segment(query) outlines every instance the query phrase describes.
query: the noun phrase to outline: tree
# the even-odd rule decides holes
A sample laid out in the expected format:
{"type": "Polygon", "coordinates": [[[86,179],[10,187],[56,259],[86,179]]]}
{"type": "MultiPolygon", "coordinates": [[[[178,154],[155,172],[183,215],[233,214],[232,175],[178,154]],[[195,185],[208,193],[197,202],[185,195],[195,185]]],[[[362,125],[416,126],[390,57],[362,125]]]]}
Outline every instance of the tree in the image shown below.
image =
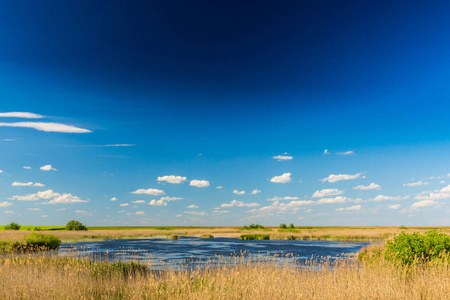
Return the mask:
{"type": "Polygon", "coordinates": [[[290,229],[294,229],[295,228],[293,223],[290,223],[289,227],[290,229]]]}
{"type": "Polygon", "coordinates": [[[12,222],[10,224],[5,226],[5,230],[19,230],[21,226],[18,223],[12,222]]]}
{"type": "Polygon", "coordinates": [[[287,228],[286,224],[282,223],[278,226],[280,227],[278,228],[285,229],[287,228]]]}
{"type": "Polygon", "coordinates": [[[68,222],[65,227],[66,230],[74,230],[78,231],[83,230],[88,230],[87,227],[80,222],[76,220],[72,220],[68,222]]]}

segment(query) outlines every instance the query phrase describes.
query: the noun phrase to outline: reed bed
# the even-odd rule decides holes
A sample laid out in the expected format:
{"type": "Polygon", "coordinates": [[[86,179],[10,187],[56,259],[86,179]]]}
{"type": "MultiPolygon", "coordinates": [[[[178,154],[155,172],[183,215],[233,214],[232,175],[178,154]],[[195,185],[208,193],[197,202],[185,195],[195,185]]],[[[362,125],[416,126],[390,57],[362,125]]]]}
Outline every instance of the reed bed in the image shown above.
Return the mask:
{"type": "Polygon", "coordinates": [[[225,263],[220,263],[221,257],[209,262],[204,268],[190,271],[180,271],[174,268],[161,271],[149,271],[150,264],[94,262],[78,258],[61,258],[42,255],[29,256],[11,257],[0,258],[0,294],[3,299],[447,299],[450,294],[450,273],[448,263],[437,265],[419,265],[404,267],[381,260],[376,262],[358,264],[352,259],[342,259],[335,262],[308,262],[305,267],[299,268],[291,264],[280,264],[280,258],[265,259],[236,257],[225,263]]]}

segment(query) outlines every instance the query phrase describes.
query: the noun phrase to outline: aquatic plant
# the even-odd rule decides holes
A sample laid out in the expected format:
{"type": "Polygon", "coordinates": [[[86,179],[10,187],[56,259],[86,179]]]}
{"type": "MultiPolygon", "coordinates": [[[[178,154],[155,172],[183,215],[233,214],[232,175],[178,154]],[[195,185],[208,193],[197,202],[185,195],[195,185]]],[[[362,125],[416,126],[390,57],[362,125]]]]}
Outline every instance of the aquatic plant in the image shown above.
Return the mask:
{"type": "Polygon", "coordinates": [[[203,234],[198,237],[200,238],[213,238],[215,237],[211,234],[203,234]]]}
{"type": "Polygon", "coordinates": [[[244,234],[239,237],[239,239],[244,240],[268,240],[270,239],[270,235],[268,234],[244,234]]]}

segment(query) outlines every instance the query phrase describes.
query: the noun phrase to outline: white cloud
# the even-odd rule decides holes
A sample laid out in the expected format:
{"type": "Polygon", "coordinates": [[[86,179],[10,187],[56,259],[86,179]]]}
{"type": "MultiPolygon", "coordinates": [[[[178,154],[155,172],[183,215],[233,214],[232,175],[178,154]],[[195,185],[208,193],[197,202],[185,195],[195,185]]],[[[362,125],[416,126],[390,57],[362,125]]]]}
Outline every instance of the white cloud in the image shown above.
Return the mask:
{"type": "Polygon", "coordinates": [[[423,201],[416,202],[411,205],[411,208],[421,208],[431,206],[438,203],[434,202],[436,201],[430,200],[421,200],[423,201]]]}
{"type": "Polygon", "coordinates": [[[325,149],[323,153],[323,155],[328,155],[331,153],[327,150],[329,149],[325,149]]]}
{"type": "Polygon", "coordinates": [[[188,208],[193,209],[200,208],[198,206],[194,205],[190,205],[188,206],[186,207],[188,208]]]}
{"type": "Polygon", "coordinates": [[[245,203],[241,201],[233,200],[229,203],[222,203],[224,204],[220,205],[220,208],[226,208],[235,206],[238,207],[258,207],[261,205],[257,203],[245,203]]]}
{"type": "Polygon", "coordinates": [[[209,187],[210,185],[209,181],[203,180],[197,180],[195,179],[190,182],[190,186],[193,186],[201,188],[205,187],[209,187]]]}
{"type": "Polygon", "coordinates": [[[423,192],[415,197],[416,200],[439,200],[446,199],[450,198],[450,185],[449,185],[445,187],[444,187],[438,191],[432,192],[423,192]]]}
{"type": "Polygon", "coordinates": [[[219,189],[223,189],[223,186],[218,186],[215,188],[219,189]]]}
{"type": "Polygon", "coordinates": [[[47,190],[45,191],[39,191],[38,193],[25,195],[26,196],[18,196],[16,195],[9,198],[10,200],[27,201],[37,201],[41,199],[48,199],[55,198],[60,196],[62,196],[58,193],[53,192],[53,190],[47,190]]]}
{"type": "Polygon", "coordinates": [[[38,208],[30,208],[27,210],[34,211],[39,211],[42,209],[38,208]]]}
{"type": "Polygon", "coordinates": [[[419,182],[415,182],[403,184],[403,186],[411,187],[420,186],[428,185],[430,183],[422,181],[417,181],[419,182]]]}
{"type": "Polygon", "coordinates": [[[339,196],[338,197],[332,198],[322,198],[315,202],[317,204],[329,204],[340,203],[355,202],[359,202],[362,200],[360,199],[355,199],[339,196]]]}
{"type": "Polygon", "coordinates": [[[33,169],[31,167],[27,166],[23,166],[23,169],[33,169]]]}
{"type": "Polygon", "coordinates": [[[148,204],[154,206],[167,206],[167,202],[166,202],[162,200],[156,200],[155,199],[151,200],[148,204]]]}
{"type": "Polygon", "coordinates": [[[122,207],[129,206],[129,203],[124,203],[119,205],[122,207]]]}
{"type": "Polygon", "coordinates": [[[27,183],[21,182],[16,182],[16,181],[11,184],[13,186],[30,186],[41,187],[45,186],[45,185],[41,183],[25,182],[27,183]]]}
{"type": "Polygon", "coordinates": [[[0,170],[0,173],[3,173],[3,170],[0,170]]]}
{"type": "Polygon", "coordinates": [[[13,211],[4,211],[4,213],[8,214],[12,214],[15,212],[13,211]]]}
{"type": "Polygon", "coordinates": [[[353,151],[347,151],[345,152],[338,152],[335,154],[340,155],[351,155],[356,153],[353,151]]]}
{"type": "Polygon", "coordinates": [[[117,198],[115,197],[113,197],[109,200],[112,201],[117,201],[117,198]]]}
{"type": "Polygon", "coordinates": [[[48,164],[50,165],[45,165],[41,167],[40,166],[40,170],[48,171],[53,170],[53,171],[57,171],[57,169],[53,168],[52,165],[48,164]]]}
{"type": "Polygon", "coordinates": [[[144,203],[147,201],[141,200],[135,200],[137,201],[132,201],[132,203],[137,204],[144,203]]]}
{"type": "MultiPolygon", "coordinates": [[[[331,183],[337,182],[343,180],[349,180],[356,179],[361,177],[361,173],[358,173],[353,175],[347,174],[337,174],[339,175],[332,174],[325,178],[321,179],[320,180],[320,181],[325,182],[327,181],[331,183]]],[[[365,178],[364,176],[361,178],[365,178]]]]}
{"type": "Polygon", "coordinates": [[[137,145],[135,144],[109,144],[105,145],[102,146],[106,147],[132,147],[137,145]]]}
{"type": "Polygon", "coordinates": [[[401,196],[392,196],[378,195],[372,200],[377,202],[382,201],[398,201],[403,200],[408,198],[408,196],[403,197],[401,196]]]}
{"type": "Polygon", "coordinates": [[[90,216],[94,215],[90,212],[80,210],[76,210],[75,212],[82,215],[90,216]]]}
{"type": "Polygon", "coordinates": [[[170,197],[167,196],[163,197],[159,200],[166,201],[172,201],[179,200],[183,200],[183,198],[179,197],[170,197]]]}
{"type": "Polygon", "coordinates": [[[281,161],[292,160],[293,158],[292,156],[282,155],[278,155],[271,158],[278,160],[279,161],[281,161]]]}
{"type": "Polygon", "coordinates": [[[397,210],[402,206],[399,204],[395,204],[393,205],[389,205],[388,208],[391,209],[397,210]]]}
{"type": "Polygon", "coordinates": [[[177,214],[176,217],[178,218],[184,216],[181,214],[177,214]]]}
{"type": "Polygon", "coordinates": [[[233,194],[240,195],[246,194],[245,193],[245,191],[241,191],[235,190],[234,189],[233,194]]]}
{"type": "Polygon", "coordinates": [[[314,204],[314,201],[308,200],[306,201],[292,201],[287,203],[285,202],[274,201],[270,206],[265,206],[258,209],[252,210],[247,212],[253,213],[257,212],[258,213],[263,213],[268,214],[280,212],[294,212],[300,209],[300,207],[314,204]]]}
{"type": "Polygon", "coordinates": [[[196,212],[198,211],[186,211],[183,213],[197,216],[204,216],[208,215],[208,213],[204,211],[196,212]]]}
{"type": "Polygon", "coordinates": [[[42,115],[28,112],[7,112],[3,113],[0,113],[0,117],[10,117],[23,118],[32,119],[36,119],[45,118],[42,115]]]}
{"type": "Polygon", "coordinates": [[[344,193],[344,191],[337,189],[321,189],[323,190],[318,190],[311,196],[314,198],[330,196],[340,195],[344,193]]]}
{"type": "Polygon", "coordinates": [[[5,201],[4,202],[0,202],[0,207],[8,207],[14,205],[12,203],[5,201]]]}
{"type": "Polygon", "coordinates": [[[42,218],[46,218],[50,215],[43,215],[39,216],[42,218]]]}
{"type": "Polygon", "coordinates": [[[362,208],[361,205],[357,205],[353,206],[344,208],[339,208],[335,210],[337,211],[347,211],[360,210],[362,208]]]}
{"type": "Polygon", "coordinates": [[[261,193],[261,190],[258,190],[256,189],[254,190],[249,194],[253,195],[261,193]]]}
{"type": "Polygon", "coordinates": [[[5,123],[0,123],[0,127],[12,127],[31,128],[35,129],[39,131],[49,132],[72,133],[89,133],[93,131],[81,128],[69,125],[47,122],[49,123],[41,122],[19,122],[5,123]]]}
{"type": "Polygon", "coordinates": [[[139,215],[143,215],[146,213],[143,211],[138,211],[134,214],[139,215]]]}
{"type": "Polygon", "coordinates": [[[81,203],[88,202],[87,200],[83,200],[81,199],[77,196],[75,196],[69,193],[65,193],[55,198],[47,203],[48,204],[62,204],[81,203]]]}
{"type": "Polygon", "coordinates": [[[162,182],[160,181],[165,181],[172,184],[180,184],[186,181],[186,177],[171,175],[165,175],[167,176],[157,177],[157,181],[162,182]]]}
{"type": "Polygon", "coordinates": [[[292,181],[291,177],[290,177],[292,173],[283,173],[283,174],[279,176],[275,176],[270,179],[270,182],[277,183],[288,183],[292,181]]]}
{"type": "Polygon", "coordinates": [[[157,196],[159,195],[163,195],[166,193],[162,190],[156,189],[149,188],[151,189],[139,189],[133,192],[130,193],[135,194],[145,194],[157,196]]]}
{"type": "Polygon", "coordinates": [[[355,190],[380,190],[381,188],[381,186],[377,184],[373,183],[372,183],[367,186],[361,185],[359,185],[355,187],[352,188],[355,190]]]}
{"type": "Polygon", "coordinates": [[[281,197],[276,196],[272,198],[269,198],[266,200],[271,201],[275,201],[292,200],[297,200],[300,198],[298,197],[293,197],[289,196],[281,197]]]}

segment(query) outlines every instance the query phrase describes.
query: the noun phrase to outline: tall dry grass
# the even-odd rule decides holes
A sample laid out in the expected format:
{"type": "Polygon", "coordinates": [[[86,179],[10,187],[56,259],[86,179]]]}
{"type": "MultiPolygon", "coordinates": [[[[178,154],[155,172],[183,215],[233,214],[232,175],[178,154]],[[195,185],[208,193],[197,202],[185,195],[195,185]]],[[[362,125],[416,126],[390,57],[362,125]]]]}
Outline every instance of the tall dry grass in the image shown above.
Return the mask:
{"type": "Polygon", "coordinates": [[[358,265],[351,259],[341,260],[331,269],[326,262],[307,269],[301,269],[288,265],[280,265],[277,260],[249,262],[236,257],[234,264],[215,267],[212,262],[204,269],[190,272],[171,270],[160,272],[146,272],[138,267],[115,266],[110,263],[94,263],[90,261],[74,258],[67,258],[22,256],[24,257],[9,257],[0,259],[0,294],[2,299],[448,299],[450,292],[450,273],[448,265],[403,267],[383,261],[375,263],[358,265]]]}

